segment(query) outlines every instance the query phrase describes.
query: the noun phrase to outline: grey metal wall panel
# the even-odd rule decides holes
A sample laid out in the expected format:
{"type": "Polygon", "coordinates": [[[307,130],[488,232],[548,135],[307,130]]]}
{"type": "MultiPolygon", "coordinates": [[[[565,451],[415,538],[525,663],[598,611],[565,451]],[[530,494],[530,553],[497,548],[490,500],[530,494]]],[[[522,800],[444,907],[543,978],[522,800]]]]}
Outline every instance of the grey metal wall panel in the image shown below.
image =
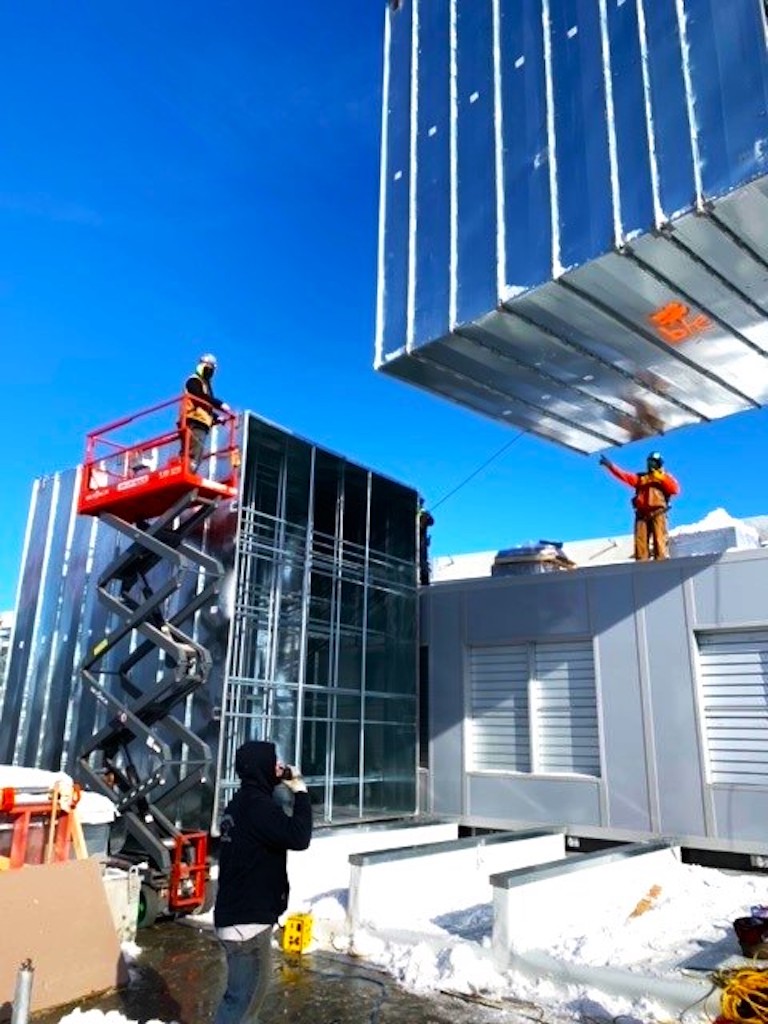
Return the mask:
{"type": "Polygon", "coordinates": [[[694,668],[691,659],[692,626],[686,613],[683,574],[674,559],[662,564],[662,571],[651,574],[638,573],[635,582],[638,617],[642,623],[640,656],[647,664],[646,685],[653,722],[652,744],[648,757],[655,774],[654,804],[657,809],[656,829],[665,834],[703,835],[707,830],[703,781],[703,761],[698,723],[696,689],[693,684],[694,668]]]}
{"type": "Polygon", "coordinates": [[[729,556],[727,568],[713,557],[711,570],[696,580],[696,613],[697,621],[703,629],[714,626],[726,627],[753,626],[764,620],[764,610],[768,605],[768,578],[760,572],[761,561],[750,552],[734,552],[729,556]]]}
{"type": "Polygon", "coordinates": [[[465,810],[463,797],[464,787],[463,767],[465,763],[464,736],[465,704],[462,684],[464,668],[464,646],[463,595],[459,592],[445,595],[445,599],[437,603],[430,600],[430,592],[422,590],[420,603],[429,605],[429,634],[421,638],[429,647],[429,732],[431,739],[431,779],[433,804],[438,813],[460,814],[465,810]]]}
{"type": "Polygon", "coordinates": [[[420,31],[432,44],[421,49],[418,62],[418,79],[416,203],[419,215],[416,227],[415,305],[414,343],[418,345],[449,332],[451,257],[450,168],[451,148],[450,69],[444,55],[450,51],[451,14],[449,3],[423,3],[419,5],[420,31]]]}
{"type": "Polygon", "coordinates": [[[411,1],[386,13],[390,37],[385,76],[386,127],[382,158],[383,200],[379,293],[377,367],[496,419],[588,453],[767,404],[768,350],[762,331],[768,302],[768,137],[766,133],[768,61],[763,6],[756,0],[636,0],[620,4],[609,0],[454,0],[441,4],[411,1]],[[558,344],[567,364],[583,366],[580,375],[567,374],[549,342],[558,344]],[[447,80],[450,105],[447,126],[443,114],[447,80]],[[531,320],[541,331],[521,340],[531,320]],[[509,315],[524,326],[509,328],[509,315]]]}
{"type": "Polygon", "coordinates": [[[653,785],[652,766],[648,764],[647,736],[648,718],[644,710],[640,660],[634,656],[637,640],[635,616],[636,604],[632,575],[621,572],[613,575],[610,585],[590,588],[589,596],[596,649],[596,664],[607,819],[617,828],[650,832],[653,827],[651,789],[653,785]]]}
{"type": "MultiPolygon", "coordinates": [[[[457,9],[457,95],[456,124],[458,156],[456,175],[458,230],[457,253],[458,296],[456,318],[458,323],[471,321],[495,304],[498,296],[497,271],[498,252],[497,241],[495,101],[494,88],[494,0],[453,0],[457,9]]],[[[425,36],[424,45],[433,45],[425,36]]]]}
{"type": "Polygon", "coordinates": [[[557,634],[561,637],[589,635],[590,629],[586,584],[579,578],[554,579],[549,578],[544,581],[543,599],[529,602],[524,596],[531,585],[528,577],[502,581],[496,579],[486,588],[479,588],[476,600],[467,600],[466,617],[468,643],[476,645],[540,638],[556,624],[557,634]]]}
{"type": "Polygon", "coordinates": [[[467,778],[468,798],[468,816],[486,819],[498,819],[499,807],[503,806],[508,819],[527,824],[549,824],[554,820],[572,823],[574,828],[599,826],[602,822],[600,794],[601,786],[597,780],[566,780],[535,778],[517,780],[470,774],[467,778]]]}
{"type": "Polygon", "coordinates": [[[746,848],[748,844],[753,844],[758,852],[766,852],[766,832],[765,823],[768,818],[768,794],[734,787],[714,788],[711,795],[714,809],[714,823],[718,835],[734,838],[736,847],[746,848]]]}

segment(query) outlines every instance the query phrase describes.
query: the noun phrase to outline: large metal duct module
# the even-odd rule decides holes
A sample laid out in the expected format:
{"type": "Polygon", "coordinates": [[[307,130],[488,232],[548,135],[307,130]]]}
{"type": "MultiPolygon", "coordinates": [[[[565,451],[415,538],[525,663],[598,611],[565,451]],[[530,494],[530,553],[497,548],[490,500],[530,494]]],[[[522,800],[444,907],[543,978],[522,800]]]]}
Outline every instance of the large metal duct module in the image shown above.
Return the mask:
{"type": "Polygon", "coordinates": [[[765,405],[768,396],[768,54],[763,0],[412,0],[388,4],[386,24],[377,350],[377,368],[488,415],[585,453],[765,405]]]}

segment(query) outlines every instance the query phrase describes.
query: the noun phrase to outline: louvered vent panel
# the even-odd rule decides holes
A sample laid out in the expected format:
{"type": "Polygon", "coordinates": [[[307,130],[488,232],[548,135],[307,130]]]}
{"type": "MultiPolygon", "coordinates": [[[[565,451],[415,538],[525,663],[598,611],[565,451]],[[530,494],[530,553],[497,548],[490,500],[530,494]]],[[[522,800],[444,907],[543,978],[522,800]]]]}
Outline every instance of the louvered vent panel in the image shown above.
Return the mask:
{"type": "Polygon", "coordinates": [[[699,633],[700,696],[707,754],[707,776],[709,782],[768,785],[768,631],[699,633]]]}
{"type": "Polygon", "coordinates": [[[534,719],[536,731],[536,771],[541,772],[600,776],[600,756],[594,662],[591,642],[572,644],[540,644],[535,646],[534,667],[535,680],[534,719]]]}
{"type": "Polygon", "coordinates": [[[529,669],[526,645],[503,646],[471,649],[469,661],[470,687],[469,736],[470,766],[476,770],[493,770],[527,772],[531,771],[529,725],[528,688],[529,669]]]}

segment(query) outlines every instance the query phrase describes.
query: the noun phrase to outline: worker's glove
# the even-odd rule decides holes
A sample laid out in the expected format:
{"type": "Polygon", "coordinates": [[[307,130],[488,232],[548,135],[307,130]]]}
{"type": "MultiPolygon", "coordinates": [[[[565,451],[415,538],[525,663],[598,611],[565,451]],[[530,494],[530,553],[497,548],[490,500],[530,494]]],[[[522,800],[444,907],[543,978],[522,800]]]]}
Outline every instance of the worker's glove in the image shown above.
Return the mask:
{"type": "Polygon", "coordinates": [[[607,467],[611,465],[610,461],[605,455],[601,455],[599,459],[599,464],[607,467]]]}
{"type": "Polygon", "coordinates": [[[222,411],[227,413],[231,412],[231,408],[227,403],[223,402],[222,403],[220,407],[222,411]]]}
{"type": "Polygon", "coordinates": [[[307,792],[307,787],[299,770],[295,767],[291,769],[292,774],[290,778],[283,777],[282,782],[287,787],[294,793],[307,792]]]}

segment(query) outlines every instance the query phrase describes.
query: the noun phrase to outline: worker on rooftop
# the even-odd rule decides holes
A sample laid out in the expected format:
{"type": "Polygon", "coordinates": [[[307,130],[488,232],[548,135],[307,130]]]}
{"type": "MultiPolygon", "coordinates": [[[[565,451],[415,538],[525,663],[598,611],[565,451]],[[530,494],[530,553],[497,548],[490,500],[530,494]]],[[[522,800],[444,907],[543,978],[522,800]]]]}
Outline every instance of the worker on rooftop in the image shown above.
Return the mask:
{"type": "Polygon", "coordinates": [[[430,581],[429,547],[430,543],[429,529],[434,525],[434,517],[424,506],[424,499],[420,497],[417,516],[418,528],[419,562],[419,581],[421,585],[428,585],[430,581]]]}
{"type": "Polygon", "coordinates": [[[209,432],[212,426],[217,422],[216,411],[230,412],[230,408],[226,403],[218,399],[213,392],[212,379],[217,368],[217,361],[214,355],[209,353],[201,356],[194,372],[186,379],[180,422],[182,430],[182,456],[184,452],[184,445],[188,443],[190,469],[197,472],[204,453],[209,432]]]}
{"type": "Polygon", "coordinates": [[[646,471],[642,473],[633,473],[621,469],[604,456],[600,456],[600,464],[606,467],[613,476],[636,490],[631,503],[635,511],[634,542],[634,556],[636,560],[668,559],[668,522],[667,517],[670,499],[680,493],[680,486],[677,480],[663,469],[663,459],[659,452],[651,452],[647,459],[646,471]]]}

